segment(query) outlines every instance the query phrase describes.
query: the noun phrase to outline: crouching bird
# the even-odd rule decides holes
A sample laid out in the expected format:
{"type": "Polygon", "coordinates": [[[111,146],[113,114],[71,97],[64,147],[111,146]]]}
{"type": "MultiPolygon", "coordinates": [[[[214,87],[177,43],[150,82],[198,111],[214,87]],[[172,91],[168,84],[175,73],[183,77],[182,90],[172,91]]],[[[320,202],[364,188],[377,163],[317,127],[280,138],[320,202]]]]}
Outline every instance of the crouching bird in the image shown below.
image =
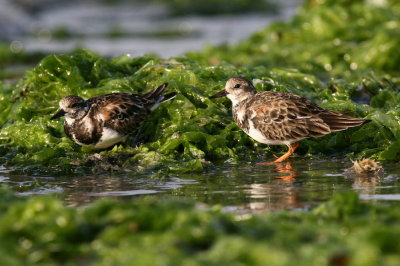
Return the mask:
{"type": "Polygon", "coordinates": [[[88,146],[97,149],[105,149],[120,142],[125,141],[128,135],[137,130],[142,123],[154,109],[158,107],[160,103],[173,99],[176,95],[175,92],[164,94],[168,84],[166,83],[153,90],[142,95],[126,93],[114,93],[97,96],[86,100],[78,96],[72,95],[62,98],[59,103],[60,109],[57,113],[52,116],[50,120],[65,116],[64,127],[64,131],[68,137],[81,146],[88,146]]]}
{"type": "Polygon", "coordinates": [[[259,142],[270,145],[288,145],[288,151],[282,156],[276,159],[274,163],[282,162],[295,152],[299,145],[298,141],[305,138],[323,136],[330,133],[365,124],[371,121],[352,117],[324,109],[305,98],[294,94],[269,91],[257,92],[252,83],[244,78],[238,77],[233,77],[228,80],[226,84],[225,89],[211,96],[210,98],[216,98],[226,96],[232,101],[233,117],[238,126],[248,135],[259,142]]]}

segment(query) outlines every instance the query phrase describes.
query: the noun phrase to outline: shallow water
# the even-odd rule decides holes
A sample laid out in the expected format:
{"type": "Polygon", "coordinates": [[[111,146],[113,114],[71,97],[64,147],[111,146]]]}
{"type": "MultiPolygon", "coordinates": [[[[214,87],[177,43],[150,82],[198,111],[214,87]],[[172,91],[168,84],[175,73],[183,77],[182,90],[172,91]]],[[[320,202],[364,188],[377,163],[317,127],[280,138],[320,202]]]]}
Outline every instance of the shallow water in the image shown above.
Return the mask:
{"type": "Polygon", "coordinates": [[[3,10],[0,14],[0,21],[8,27],[0,27],[3,32],[16,46],[29,52],[64,53],[82,47],[95,51],[104,56],[118,56],[122,54],[130,54],[135,57],[148,53],[154,53],[166,58],[180,55],[184,52],[200,50],[207,44],[214,45],[226,43],[234,43],[247,37],[273,22],[290,18],[303,0],[276,1],[279,11],[265,14],[241,14],[210,16],[198,16],[170,17],[165,5],[140,2],[126,4],[104,5],[98,2],[85,1],[81,2],[65,2],[40,10],[33,15],[26,13],[7,2],[0,2],[0,6],[3,10]],[[66,36],[57,38],[57,32],[65,32],[66,36]],[[14,17],[23,17],[23,20],[14,19],[14,17]]]}
{"type": "Polygon", "coordinates": [[[399,182],[400,170],[396,165],[384,165],[385,172],[379,176],[349,176],[345,174],[345,170],[352,165],[348,159],[322,160],[305,160],[294,158],[288,163],[273,165],[262,165],[246,163],[239,165],[228,165],[216,167],[201,174],[186,174],[164,178],[150,178],[144,175],[130,174],[102,176],[54,177],[36,177],[16,175],[12,175],[3,170],[0,174],[0,182],[9,185],[21,195],[26,196],[37,194],[51,194],[64,200],[70,206],[79,206],[87,204],[98,198],[109,197],[123,199],[128,199],[149,196],[162,199],[166,197],[191,199],[209,205],[219,204],[224,210],[239,213],[256,213],[270,210],[291,209],[306,210],[330,198],[334,191],[357,190],[363,200],[387,204],[398,204],[400,200],[400,186],[399,182]]]}

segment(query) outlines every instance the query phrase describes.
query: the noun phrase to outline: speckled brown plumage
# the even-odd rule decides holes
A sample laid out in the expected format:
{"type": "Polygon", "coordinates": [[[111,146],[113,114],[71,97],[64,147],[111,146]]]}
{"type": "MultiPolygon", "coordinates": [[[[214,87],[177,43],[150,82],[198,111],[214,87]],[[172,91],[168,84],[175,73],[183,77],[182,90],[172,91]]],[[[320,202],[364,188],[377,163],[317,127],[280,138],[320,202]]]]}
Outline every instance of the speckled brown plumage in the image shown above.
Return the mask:
{"type": "Polygon", "coordinates": [[[228,80],[224,90],[210,97],[213,98],[225,96],[231,99],[233,106],[233,116],[235,121],[249,136],[262,143],[273,145],[288,145],[290,154],[285,154],[275,162],[281,162],[292,154],[296,148],[292,148],[291,144],[308,137],[319,137],[328,134],[332,132],[344,130],[348,128],[362,125],[371,121],[348,116],[321,108],[304,97],[288,93],[267,91],[261,92],[257,92],[252,84],[244,78],[236,77],[228,80]]]}
{"type": "Polygon", "coordinates": [[[167,84],[165,83],[159,87],[143,95],[124,93],[115,93],[98,96],[85,100],[78,96],[72,95],[64,97],[60,102],[60,110],[50,119],[54,119],[65,115],[64,130],[67,136],[77,143],[81,145],[102,149],[106,148],[124,140],[128,134],[135,132],[152,111],[161,103],[175,97],[176,93],[164,94],[167,84]]]}
{"type": "Polygon", "coordinates": [[[254,96],[242,101],[235,106],[233,111],[235,122],[247,133],[249,133],[249,122],[251,121],[256,129],[261,130],[267,139],[274,141],[285,141],[295,142],[304,138],[313,137],[319,137],[330,133],[336,131],[344,130],[350,127],[358,126],[364,124],[365,120],[348,116],[338,113],[326,110],[316,105],[310,101],[302,97],[288,93],[278,92],[267,91],[254,94],[254,96]],[[237,116],[241,109],[245,114],[241,119],[237,116]]]}
{"type": "Polygon", "coordinates": [[[158,98],[151,98],[149,99],[139,95],[124,93],[115,93],[111,94],[108,94],[92,98],[87,101],[92,105],[88,115],[93,117],[93,119],[100,119],[104,121],[104,126],[115,130],[123,134],[128,134],[138,128],[151,112],[150,108],[155,104],[158,98]]]}

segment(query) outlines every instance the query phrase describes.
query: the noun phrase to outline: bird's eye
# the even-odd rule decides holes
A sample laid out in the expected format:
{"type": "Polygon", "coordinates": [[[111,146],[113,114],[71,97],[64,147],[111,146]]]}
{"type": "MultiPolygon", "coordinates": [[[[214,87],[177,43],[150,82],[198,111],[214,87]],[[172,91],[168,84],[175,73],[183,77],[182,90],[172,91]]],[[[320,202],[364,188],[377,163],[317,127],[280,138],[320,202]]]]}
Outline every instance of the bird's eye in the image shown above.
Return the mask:
{"type": "Polygon", "coordinates": [[[240,88],[241,85],[239,84],[237,84],[233,87],[236,88],[240,88]]]}

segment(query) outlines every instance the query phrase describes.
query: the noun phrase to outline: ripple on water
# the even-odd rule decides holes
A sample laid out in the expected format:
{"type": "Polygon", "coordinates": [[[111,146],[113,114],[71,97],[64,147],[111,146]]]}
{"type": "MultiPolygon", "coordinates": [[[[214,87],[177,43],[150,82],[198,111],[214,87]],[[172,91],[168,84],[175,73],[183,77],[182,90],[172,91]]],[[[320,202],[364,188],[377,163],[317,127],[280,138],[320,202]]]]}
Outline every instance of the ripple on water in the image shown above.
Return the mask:
{"type": "Polygon", "coordinates": [[[5,176],[1,176],[0,174],[0,182],[3,182],[9,180],[9,178],[5,176]]]}
{"type": "Polygon", "coordinates": [[[360,197],[361,199],[366,200],[376,200],[393,201],[400,201],[400,194],[361,194],[360,197]]]}
{"type": "Polygon", "coordinates": [[[134,196],[139,195],[154,194],[159,193],[162,191],[152,190],[128,190],[126,191],[108,191],[91,193],[87,193],[88,196],[102,197],[111,196],[134,196]]]}

